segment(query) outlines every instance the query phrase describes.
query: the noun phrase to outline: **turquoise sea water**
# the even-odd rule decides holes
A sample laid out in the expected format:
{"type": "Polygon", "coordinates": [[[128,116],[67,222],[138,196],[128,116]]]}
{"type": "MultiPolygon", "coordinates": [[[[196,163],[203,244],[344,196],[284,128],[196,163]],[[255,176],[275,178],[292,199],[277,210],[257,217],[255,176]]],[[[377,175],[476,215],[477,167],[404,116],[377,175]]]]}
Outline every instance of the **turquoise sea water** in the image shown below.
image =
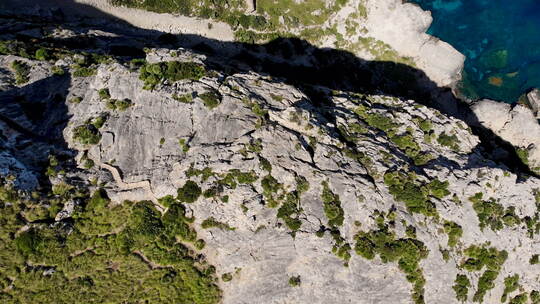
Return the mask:
{"type": "Polygon", "coordinates": [[[410,2],[417,3],[425,10],[431,10],[434,21],[428,32],[433,35],[449,43],[467,57],[461,91],[463,95],[473,99],[486,98],[512,103],[517,101],[520,95],[532,88],[540,86],[540,0],[410,0],[410,2]]]}

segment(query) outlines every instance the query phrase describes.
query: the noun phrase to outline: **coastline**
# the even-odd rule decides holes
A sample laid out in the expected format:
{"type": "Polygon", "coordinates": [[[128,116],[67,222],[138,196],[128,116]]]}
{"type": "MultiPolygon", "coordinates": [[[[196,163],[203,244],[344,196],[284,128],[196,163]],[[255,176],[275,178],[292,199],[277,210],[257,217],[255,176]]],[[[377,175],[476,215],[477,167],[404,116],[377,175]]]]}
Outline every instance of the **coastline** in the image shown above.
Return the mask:
{"type": "Polygon", "coordinates": [[[413,57],[418,67],[426,73],[430,79],[442,87],[449,87],[454,89],[457,82],[461,80],[461,75],[464,66],[465,56],[455,49],[449,44],[436,37],[426,33],[433,20],[430,11],[425,11],[416,4],[395,0],[371,0],[367,2],[368,14],[366,25],[371,36],[388,44],[403,56],[413,57]],[[393,22],[388,22],[389,18],[393,22]]]}

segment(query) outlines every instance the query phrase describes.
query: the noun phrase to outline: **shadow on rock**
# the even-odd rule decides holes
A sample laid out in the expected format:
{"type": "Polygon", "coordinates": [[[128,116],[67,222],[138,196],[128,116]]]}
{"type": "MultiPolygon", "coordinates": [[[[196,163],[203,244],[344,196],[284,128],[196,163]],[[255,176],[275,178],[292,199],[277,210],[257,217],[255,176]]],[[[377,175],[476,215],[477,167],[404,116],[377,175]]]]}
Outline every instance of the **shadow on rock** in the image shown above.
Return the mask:
{"type": "MultiPolygon", "coordinates": [[[[253,72],[279,78],[278,81],[293,85],[302,90],[314,106],[319,107],[329,105],[328,90],[323,89],[346,91],[362,95],[381,95],[398,98],[402,100],[414,100],[419,103],[465,122],[481,140],[481,145],[476,149],[488,158],[496,161],[519,173],[534,175],[526,165],[522,163],[513,147],[481,125],[469,105],[457,98],[449,88],[439,86],[428,78],[423,71],[404,64],[385,61],[369,61],[362,59],[347,51],[317,47],[304,40],[296,38],[279,38],[264,44],[256,44],[233,42],[225,42],[189,34],[172,35],[164,32],[133,27],[126,22],[88,5],[77,3],[72,0],[66,1],[49,0],[38,2],[43,7],[57,7],[61,10],[34,10],[42,16],[41,24],[34,27],[48,26],[55,27],[62,19],[64,28],[72,29],[76,32],[81,32],[81,25],[73,26],[67,22],[85,17],[84,22],[89,25],[88,29],[97,29],[116,34],[97,41],[93,37],[82,39],[49,39],[45,41],[54,45],[95,52],[96,48],[103,53],[122,57],[126,62],[131,59],[144,57],[143,47],[157,47],[173,49],[180,47],[192,49],[207,56],[205,65],[228,74],[239,72],[253,72]],[[493,158],[492,151],[498,151],[497,157],[493,158]]],[[[0,19],[7,20],[15,16],[0,13],[0,19]]],[[[21,2],[7,1],[5,6],[18,5],[21,2]]],[[[470,167],[481,165],[471,161],[470,167]]],[[[18,35],[19,39],[32,39],[18,35]]],[[[37,1],[25,1],[29,4],[37,1]]],[[[25,26],[32,28],[27,22],[25,26]]]]}

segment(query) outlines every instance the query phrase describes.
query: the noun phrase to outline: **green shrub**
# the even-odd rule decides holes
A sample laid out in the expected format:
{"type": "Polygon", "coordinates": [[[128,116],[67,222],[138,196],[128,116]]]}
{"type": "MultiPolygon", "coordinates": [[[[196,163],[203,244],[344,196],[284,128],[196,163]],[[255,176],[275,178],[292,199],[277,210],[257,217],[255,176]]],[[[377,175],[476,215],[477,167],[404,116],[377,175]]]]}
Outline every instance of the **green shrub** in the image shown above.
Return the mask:
{"type": "Polygon", "coordinates": [[[288,282],[291,287],[297,287],[301,285],[301,278],[298,274],[298,276],[294,276],[290,277],[288,282]]]}
{"type": "Polygon", "coordinates": [[[182,103],[191,103],[193,102],[193,98],[192,94],[188,94],[180,95],[174,94],[173,93],[172,98],[182,103]]]}
{"type": "Polygon", "coordinates": [[[281,196],[280,193],[284,186],[276,180],[272,175],[269,174],[261,179],[261,185],[263,189],[263,195],[267,202],[269,207],[276,207],[279,203],[277,199],[281,196]]]}
{"type": "Polygon", "coordinates": [[[15,245],[19,252],[25,256],[27,256],[35,252],[36,248],[40,245],[41,239],[38,233],[34,229],[30,229],[19,234],[15,239],[15,245]]]}
{"type": "Polygon", "coordinates": [[[52,66],[51,70],[54,75],[56,75],[60,76],[65,74],[65,70],[62,67],[58,66],[54,65],[56,66],[52,66]]]}
{"type": "Polygon", "coordinates": [[[501,302],[506,302],[508,295],[519,288],[519,276],[520,275],[516,274],[515,275],[506,277],[504,280],[504,283],[505,287],[503,293],[501,297],[501,302]]]}
{"type": "Polygon", "coordinates": [[[73,103],[77,104],[81,102],[82,102],[83,98],[79,96],[75,97],[74,97],[69,100],[70,103],[73,103]]]}
{"type": "Polygon", "coordinates": [[[101,100],[106,100],[111,98],[111,96],[108,88],[103,88],[99,90],[98,91],[98,96],[99,96],[101,100]]]}
{"type": "Polygon", "coordinates": [[[189,148],[189,144],[186,141],[186,139],[182,138],[180,139],[179,140],[179,145],[182,150],[184,153],[188,152],[190,147],[189,148]]]}
{"type": "Polygon", "coordinates": [[[199,96],[203,102],[206,107],[210,109],[213,109],[219,105],[221,101],[221,95],[216,91],[209,91],[200,95],[199,96]]]}
{"type": "Polygon", "coordinates": [[[437,141],[440,145],[448,147],[455,151],[459,151],[459,145],[457,144],[459,141],[456,135],[448,135],[444,132],[438,136],[437,141]]]}
{"type": "Polygon", "coordinates": [[[511,299],[510,298],[509,304],[524,304],[528,303],[528,295],[525,293],[523,293],[516,296],[511,299]]]}
{"type": "Polygon", "coordinates": [[[495,286],[494,282],[498,276],[498,272],[490,270],[486,270],[480,277],[478,281],[478,285],[477,290],[473,297],[473,301],[478,302],[483,302],[483,299],[488,290],[492,290],[495,286]]]}
{"type": "Polygon", "coordinates": [[[211,217],[206,219],[201,223],[201,227],[204,229],[214,228],[218,228],[222,230],[226,230],[233,231],[237,228],[232,227],[227,224],[217,221],[215,218],[211,217]]]}
{"type": "Polygon", "coordinates": [[[285,200],[278,210],[277,217],[283,220],[289,229],[296,231],[300,229],[302,223],[300,219],[298,218],[303,209],[300,206],[300,201],[296,192],[292,192],[287,194],[285,200]]]}
{"type": "Polygon", "coordinates": [[[505,225],[509,226],[513,226],[521,221],[515,213],[515,207],[510,207],[505,209],[502,205],[498,203],[493,199],[486,201],[482,200],[482,193],[478,193],[468,199],[473,203],[473,208],[477,214],[480,224],[480,228],[483,229],[488,226],[494,231],[501,230],[505,225]]]}
{"type": "Polygon", "coordinates": [[[133,105],[133,103],[128,99],[124,99],[122,100],[111,100],[109,101],[114,101],[114,105],[113,107],[115,110],[124,111],[133,105]]]}
{"type": "Polygon", "coordinates": [[[21,84],[27,83],[29,80],[30,68],[25,62],[18,60],[16,60],[11,63],[11,67],[14,71],[15,75],[16,84],[20,85],[21,84]]]}
{"type": "Polygon", "coordinates": [[[439,199],[441,199],[449,195],[450,193],[451,192],[447,190],[448,185],[449,185],[448,181],[446,181],[442,182],[437,179],[435,179],[426,185],[429,191],[430,195],[431,195],[439,199]]]}
{"type": "Polygon", "coordinates": [[[536,290],[534,290],[530,292],[530,297],[532,304],[539,304],[540,302],[540,292],[536,290]]]}
{"type": "Polygon", "coordinates": [[[308,191],[310,186],[310,185],[306,178],[302,176],[298,176],[295,178],[296,182],[296,191],[300,194],[301,194],[308,191]]]}
{"type": "Polygon", "coordinates": [[[84,67],[80,67],[80,65],[78,68],[77,66],[72,74],[75,77],[90,77],[96,75],[97,72],[95,68],[84,67]]]}
{"type": "Polygon", "coordinates": [[[97,128],[94,125],[90,124],[85,124],[77,127],[73,129],[73,139],[84,145],[93,145],[98,144],[101,139],[101,135],[97,128]]]}
{"type": "Polygon", "coordinates": [[[412,173],[405,174],[401,172],[396,171],[394,172],[387,172],[384,176],[384,181],[395,200],[404,202],[407,208],[410,212],[423,214],[426,216],[437,216],[437,211],[435,205],[429,200],[428,195],[430,193],[429,186],[422,186],[416,180],[416,176],[412,173]]]}
{"type": "Polygon", "coordinates": [[[540,263],[539,254],[534,254],[530,259],[529,261],[531,265],[539,264],[540,263]]]}
{"type": "Polygon", "coordinates": [[[338,195],[334,194],[330,189],[328,184],[325,180],[323,183],[322,181],[323,190],[321,196],[323,203],[323,208],[326,216],[328,220],[328,225],[333,226],[342,226],[344,219],[344,212],[341,207],[341,203],[338,195]]]}
{"type": "Polygon", "coordinates": [[[467,248],[464,252],[468,259],[463,262],[462,267],[469,271],[479,271],[486,267],[486,269],[479,279],[477,290],[473,297],[474,302],[482,302],[486,293],[496,285],[494,283],[502,267],[508,256],[507,252],[503,250],[499,252],[496,248],[490,247],[473,245],[467,248]]]}
{"type": "Polygon", "coordinates": [[[190,180],[188,180],[184,185],[183,187],[178,189],[177,193],[178,193],[177,199],[182,202],[188,203],[192,203],[196,201],[200,196],[202,193],[201,188],[194,182],[190,180]]]}
{"type": "Polygon", "coordinates": [[[145,82],[145,89],[153,89],[158,84],[165,80],[172,82],[188,79],[189,80],[198,80],[207,74],[203,65],[193,62],[168,61],[170,62],[163,62],[143,65],[140,69],[140,73],[139,78],[145,82]]]}
{"type": "Polygon", "coordinates": [[[457,244],[457,242],[461,237],[463,233],[463,231],[461,226],[454,222],[449,221],[445,221],[444,225],[444,229],[445,231],[448,235],[448,246],[453,247],[457,244]]]}
{"type": "Polygon", "coordinates": [[[50,59],[50,58],[49,54],[47,50],[43,48],[39,48],[41,49],[36,50],[35,54],[35,58],[38,60],[46,61],[46,60],[50,59]]]}
{"type": "Polygon", "coordinates": [[[228,282],[232,280],[233,278],[231,273],[224,273],[221,278],[222,278],[223,283],[224,282],[228,282]]]}
{"type": "Polygon", "coordinates": [[[413,292],[412,296],[415,303],[424,303],[423,295],[424,291],[425,279],[419,264],[421,260],[427,257],[429,251],[421,241],[409,238],[396,239],[394,233],[389,230],[387,226],[382,226],[381,229],[368,232],[359,232],[355,237],[356,242],[355,249],[356,253],[367,259],[372,259],[377,255],[379,255],[383,263],[393,262],[397,262],[399,267],[406,275],[407,280],[413,284],[413,292]]]}
{"type": "Polygon", "coordinates": [[[527,149],[521,148],[517,148],[516,151],[516,153],[519,158],[523,163],[523,164],[528,165],[529,163],[529,153],[527,149]]]}
{"type": "Polygon", "coordinates": [[[462,302],[466,302],[468,298],[468,289],[471,285],[469,280],[467,276],[466,275],[458,274],[455,279],[455,283],[452,288],[453,288],[456,294],[456,298],[457,300],[462,302]]]}

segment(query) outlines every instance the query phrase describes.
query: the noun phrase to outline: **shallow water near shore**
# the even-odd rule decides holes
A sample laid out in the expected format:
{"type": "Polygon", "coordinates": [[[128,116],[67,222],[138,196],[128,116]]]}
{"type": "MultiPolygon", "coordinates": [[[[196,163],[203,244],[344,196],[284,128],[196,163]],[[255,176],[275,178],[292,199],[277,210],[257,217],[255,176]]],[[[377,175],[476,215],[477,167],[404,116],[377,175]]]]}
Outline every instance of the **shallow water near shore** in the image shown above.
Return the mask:
{"type": "Polygon", "coordinates": [[[540,87],[540,1],[536,0],[413,0],[409,2],[417,3],[425,10],[432,11],[434,22],[427,32],[449,43],[467,57],[461,85],[461,94],[471,99],[486,98],[512,103],[517,101],[520,96],[531,88],[540,87]]]}

